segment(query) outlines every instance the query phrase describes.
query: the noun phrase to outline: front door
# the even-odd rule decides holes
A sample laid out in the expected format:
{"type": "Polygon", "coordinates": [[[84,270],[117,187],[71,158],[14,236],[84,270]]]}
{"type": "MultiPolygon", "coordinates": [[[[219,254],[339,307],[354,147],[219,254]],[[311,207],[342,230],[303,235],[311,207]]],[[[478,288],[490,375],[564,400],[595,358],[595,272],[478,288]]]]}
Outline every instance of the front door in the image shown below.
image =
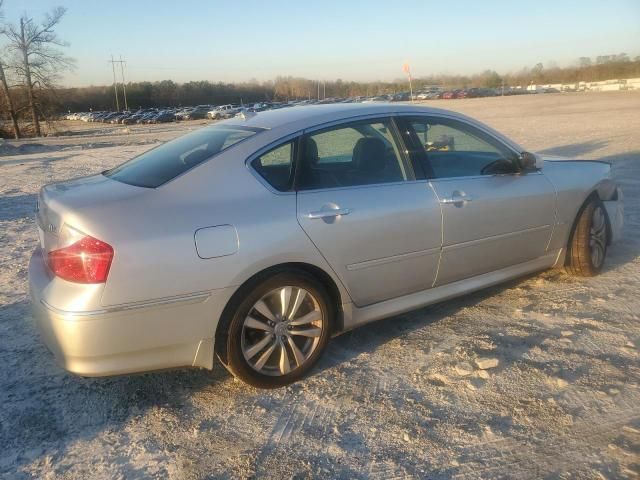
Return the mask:
{"type": "Polygon", "coordinates": [[[307,134],[303,140],[302,153],[296,179],[297,191],[297,214],[299,223],[342,281],[357,306],[362,306],[430,288],[435,280],[441,247],[441,215],[437,197],[426,181],[414,182],[412,170],[401,154],[394,134],[392,122],[386,118],[345,124],[307,134]]]}
{"type": "Polygon", "coordinates": [[[535,259],[545,254],[549,242],[555,219],[555,189],[545,176],[538,172],[521,173],[517,163],[517,154],[488,134],[466,123],[438,117],[413,118],[408,122],[422,145],[425,167],[442,208],[443,227],[442,256],[436,285],[441,285],[535,259]]]}

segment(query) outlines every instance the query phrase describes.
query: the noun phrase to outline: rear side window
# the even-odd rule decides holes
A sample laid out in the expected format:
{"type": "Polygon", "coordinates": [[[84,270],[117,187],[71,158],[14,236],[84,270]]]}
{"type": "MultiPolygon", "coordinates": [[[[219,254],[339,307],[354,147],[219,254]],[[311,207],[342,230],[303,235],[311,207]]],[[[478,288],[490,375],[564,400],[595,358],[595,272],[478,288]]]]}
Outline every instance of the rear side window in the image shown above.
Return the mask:
{"type": "Polygon", "coordinates": [[[294,149],[293,142],[289,142],[265,153],[251,162],[253,167],[275,190],[284,191],[290,190],[292,177],[292,172],[294,149]]]}
{"type": "Polygon", "coordinates": [[[222,125],[201,129],[166,143],[143,154],[105,173],[106,176],[118,181],[132,185],[149,188],[155,188],[165,183],[233,145],[255,134],[261,130],[243,127],[222,125]]]}
{"type": "Polygon", "coordinates": [[[308,190],[399,182],[407,180],[407,174],[401,154],[392,132],[390,120],[362,121],[346,124],[306,136],[301,155],[300,170],[296,181],[298,190],[308,190]]]}

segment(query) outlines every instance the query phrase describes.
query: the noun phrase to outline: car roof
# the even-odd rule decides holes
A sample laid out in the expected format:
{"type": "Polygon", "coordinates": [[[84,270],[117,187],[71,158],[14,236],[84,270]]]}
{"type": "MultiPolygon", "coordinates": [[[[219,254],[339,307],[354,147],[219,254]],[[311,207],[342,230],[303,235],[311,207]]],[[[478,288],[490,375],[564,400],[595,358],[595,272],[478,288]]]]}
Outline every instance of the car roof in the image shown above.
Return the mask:
{"type": "Polygon", "coordinates": [[[319,124],[362,116],[377,115],[388,115],[396,113],[436,114],[463,117],[451,111],[428,107],[384,102],[372,104],[333,104],[298,106],[261,112],[247,116],[243,119],[239,116],[224,122],[230,125],[237,125],[269,129],[277,129],[290,127],[294,130],[311,127],[319,124]]]}
{"type": "Polygon", "coordinates": [[[298,106],[253,113],[242,117],[236,117],[216,124],[232,125],[272,130],[283,136],[295,133],[305,129],[332,122],[367,116],[377,115],[384,116],[396,114],[408,114],[446,116],[450,118],[457,118],[472,124],[490,133],[517,150],[522,152],[522,149],[517,143],[486,125],[470,117],[453,111],[437,108],[408,104],[384,102],[376,102],[374,103],[345,103],[298,106]]]}

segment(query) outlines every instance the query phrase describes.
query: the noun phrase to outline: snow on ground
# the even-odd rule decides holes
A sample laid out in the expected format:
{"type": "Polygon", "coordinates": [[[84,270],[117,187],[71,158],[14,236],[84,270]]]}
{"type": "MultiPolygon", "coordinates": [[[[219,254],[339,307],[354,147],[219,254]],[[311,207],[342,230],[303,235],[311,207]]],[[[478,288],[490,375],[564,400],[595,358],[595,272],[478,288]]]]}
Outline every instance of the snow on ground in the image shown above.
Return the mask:
{"type": "Polygon", "coordinates": [[[309,379],[277,391],[258,391],[235,381],[219,366],[213,372],[189,370],[101,379],[84,379],[66,373],[57,366],[32,327],[27,298],[27,261],[37,241],[32,218],[37,190],[44,183],[102,171],[192,127],[188,125],[147,127],[77,127],[71,136],[5,143],[0,149],[0,474],[7,478],[311,478],[637,478],[640,474],[640,160],[640,94],[623,92],[606,94],[565,94],[431,102],[438,106],[459,110],[485,121],[533,151],[610,160],[626,194],[625,238],[611,250],[604,274],[592,279],[573,278],[559,271],[549,271],[361,328],[335,339],[309,379]]]}

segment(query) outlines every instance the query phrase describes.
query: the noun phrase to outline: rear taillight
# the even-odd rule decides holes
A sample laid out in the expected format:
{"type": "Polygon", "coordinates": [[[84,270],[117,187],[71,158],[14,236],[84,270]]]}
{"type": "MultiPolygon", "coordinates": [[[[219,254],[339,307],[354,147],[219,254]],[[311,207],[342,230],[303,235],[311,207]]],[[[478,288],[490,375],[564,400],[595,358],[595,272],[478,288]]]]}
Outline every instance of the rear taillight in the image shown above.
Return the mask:
{"type": "Polygon", "coordinates": [[[93,237],[89,236],[65,225],[60,233],[60,247],[47,253],[47,260],[49,267],[56,276],[68,281],[78,283],[102,283],[106,281],[114,253],[113,248],[108,244],[93,237]]]}

